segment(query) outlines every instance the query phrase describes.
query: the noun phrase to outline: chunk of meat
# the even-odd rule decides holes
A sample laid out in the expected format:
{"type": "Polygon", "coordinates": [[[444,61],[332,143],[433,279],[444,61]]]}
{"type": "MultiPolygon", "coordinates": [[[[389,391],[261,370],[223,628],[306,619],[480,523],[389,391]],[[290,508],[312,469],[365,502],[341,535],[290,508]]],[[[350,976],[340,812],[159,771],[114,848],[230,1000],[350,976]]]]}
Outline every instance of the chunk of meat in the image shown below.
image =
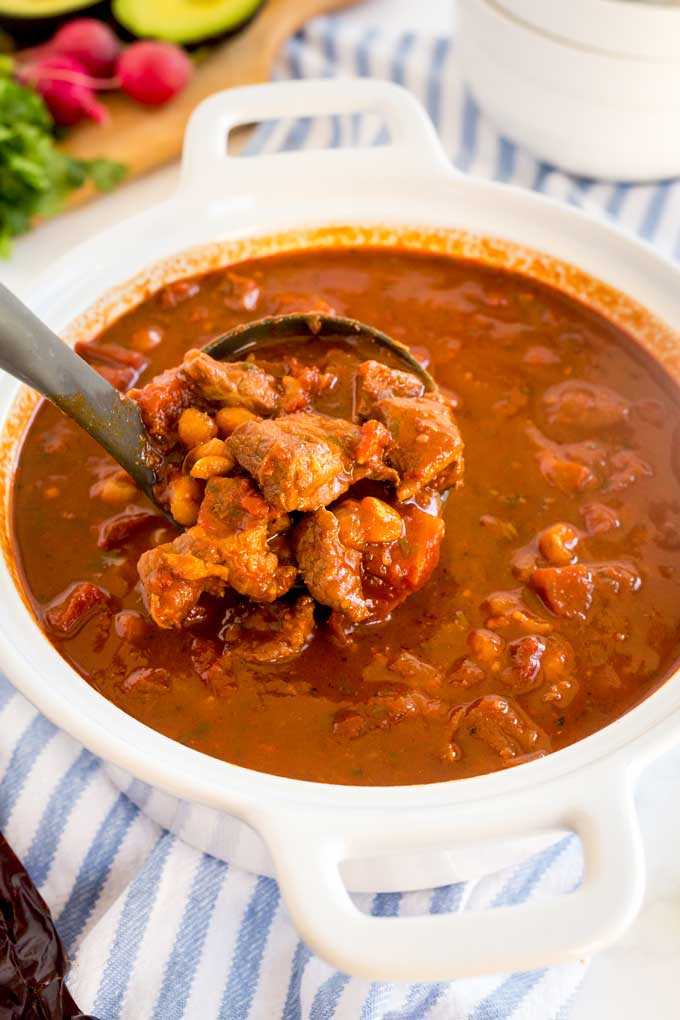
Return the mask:
{"type": "Polygon", "coordinates": [[[654,476],[654,468],[631,449],[613,449],[597,439],[561,444],[548,439],[532,425],[528,425],[527,434],[537,447],[537,458],[541,472],[547,481],[566,494],[601,488],[607,492],[618,492],[645,478],[654,476]]]}
{"type": "Polygon", "coordinates": [[[604,385],[572,379],[547,387],[543,395],[542,402],[545,418],[551,433],[556,439],[567,439],[586,435],[615,426],[627,420],[629,413],[629,404],[624,398],[604,385]]]}
{"type": "Polygon", "coordinates": [[[620,527],[620,521],[617,513],[613,508],[601,503],[594,502],[585,504],[581,507],[581,513],[584,519],[585,526],[589,535],[603,534],[620,527]]]}
{"type": "Polygon", "coordinates": [[[267,415],[275,413],[278,408],[280,400],[280,393],[275,379],[252,362],[222,362],[211,357],[203,351],[194,349],[187,352],[183,362],[183,370],[204,399],[212,404],[242,407],[258,415],[267,415]]]}
{"type": "Polygon", "coordinates": [[[483,628],[476,628],[469,632],[467,640],[468,645],[475,660],[483,666],[489,669],[498,669],[500,663],[504,656],[506,642],[500,635],[489,629],[483,628]]]}
{"type": "Polygon", "coordinates": [[[641,587],[642,579],[638,570],[634,564],[623,561],[611,561],[592,565],[591,569],[594,575],[596,588],[599,594],[604,595],[610,594],[617,595],[625,591],[635,592],[641,587]]]}
{"type": "Polygon", "coordinates": [[[200,285],[198,281],[188,279],[186,280],[178,280],[168,284],[160,291],[159,299],[162,308],[171,309],[184,301],[194,297],[200,292],[200,285]]]}
{"type": "Polygon", "coordinates": [[[463,441],[448,404],[431,397],[414,398],[394,397],[382,400],[376,405],[375,417],[385,425],[392,436],[393,442],[386,455],[387,463],[397,470],[401,479],[397,487],[397,495],[400,500],[411,498],[421,489],[431,483],[442,489],[454,486],[462,480],[463,468],[463,441]]]}
{"type": "Polygon", "coordinates": [[[127,694],[132,694],[136,696],[151,696],[169,692],[171,685],[171,677],[167,669],[150,667],[142,667],[134,670],[124,678],[120,685],[121,689],[127,694]]]}
{"type": "Polygon", "coordinates": [[[208,564],[198,553],[209,556],[211,552],[210,548],[201,549],[190,529],[172,542],[160,545],[143,553],[138,562],[138,571],[148,610],[157,626],[165,629],[178,628],[191,623],[192,613],[204,592],[219,596],[223,595],[227,587],[228,571],[224,566],[217,564],[208,564]]]}
{"type": "Polygon", "coordinates": [[[541,667],[543,687],[541,694],[542,701],[557,708],[566,708],[575,698],[579,690],[579,682],[575,674],[576,664],[576,659],[573,647],[565,638],[554,633],[546,639],[546,645],[542,660],[541,667]]]}
{"type": "Polygon", "coordinates": [[[510,699],[497,695],[487,695],[472,703],[467,708],[459,710],[454,720],[454,737],[460,738],[464,735],[481,740],[497,754],[503,765],[517,764],[519,760],[526,760],[527,755],[536,756],[546,753],[550,748],[549,738],[517,704],[510,699]]]}
{"type": "Polygon", "coordinates": [[[551,631],[553,627],[549,621],[542,619],[526,605],[522,588],[494,592],[483,602],[483,607],[487,614],[486,627],[493,630],[511,628],[525,632],[535,632],[543,634],[551,631]]]}
{"type": "Polygon", "coordinates": [[[593,574],[589,567],[579,564],[569,566],[541,568],[531,573],[530,584],[539,595],[550,611],[560,617],[585,619],[586,615],[592,604],[594,585],[593,574]]]}
{"type": "Polygon", "coordinates": [[[588,611],[591,607],[595,591],[602,596],[617,595],[624,591],[636,592],[641,585],[641,577],[635,566],[625,562],[611,562],[573,565],[569,566],[544,568],[534,571],[530,578],[530,583],[550,610],[557,616],[585,619],[588,611]]]}
{"type": "Polygon", "coordinates": [[[626,488],[644,478],[652,477],[654,473],[653,467],[633,450],[624,449],[616,452],[611,456],[608,466],[608,479],[605,488],[605,492],[618,492],[626,488]]]}
{"type": "Polygon", "coordinates": [[[257,306],[260,296],[260,288],[254,278],[229,270],[224,272],[224,282],[220,287],[223,302],[226,307],[233,311],[254,311],[257,306]]]}
{"type": "Polygon", "coordinates": [[[302,519],[295,529],[293,541],[294,549],[301,575],[310,593],[317,601],[338,611],[354,622],[360,622],[370,616],[373,608],[370,600],[364,596],[362,578],[362,554],[360,550],[344,542],[341,533],[340,523],[337,516],[327,508],[322,508],[302,519]]]}
{"type": "Polygon", "coordinates": [[[74,351],[93,367],[98,367],[101,362],[114,366],[133,369],[136,377],[148,366],[148,360],[138,351],[127,348],[114,343],[106,343],[95,339],[87,341],[80,341],[74,345],[74,351]]]}
{"type": "Polygon", "coordinates": [[[134,535],[151,526],[157,526],[164,523],[164,519],[152,510],[134,505],[130,505],[120,512],[105,519],[98,527],[97,546],[102,549],[109,550],[121,545],[134,535]]]}
{"type": "Polygon", "coordinates": [[[446,703],[436,698],[431,698],[416,690],[404,691],[395,690],[382,692],[371,697],[363,704],[347,709],[341,709],[335,714],[332,726],[334,735],[347,739],[354,739],[377,729],[388,729],[405,720],[416,717],[426,718],[444,714],[447,709],[446,703]]]}
{"type": "Polygon", "coordinates": [[[322,371],[317,365],[307,365],[293,357],[289,357],[279,367],[281,396],[279,412],[289,414],[302,410],[309,409],[311,398],[333,389],[337,382],[337,378],[332,372],[322,371]]]}
{"type": "Polygon", "coordinates": [[[298,572],[293,564],[281,564],[268,543],[271,522],[279,517],[267,504],[249,479],[213,477],[207,484],[197,523],[172,542],[147,551],[140,558],[138,568],[150,613],[157,624],[164,628],[181,627],[186,623],[203,592],[222,596],[227,585],[256,601],[271,602],[290,589],[298,572]]]}
{"type": "MultiPolygon", "coordinates": [[[[342,614],[354,623],[384,617],[410,594],[424,585],[437,565],[444,524],[441,518],[427,513],[414,505],[387,507],[401,517],[401,536],[392,540],[383,532],[380,542],[368,541],[379,525],[374,520],[368,532],[362,531],[361,514],[365,501],[346,500],[329,509],[323,508],[303,518],[294,530],[293,545],[302,577],[311,593],[317,600],[342,614]]],[[[389,527],[394,523],[390,516],[389,527]]]]}
{"type": "Polygon", "coordinates": [[[383,400],[395,397],[413,398],[423,396],[424,386],[421,380],[411,373],[394,369],[376,361],[370,360],[359,365],[356,379],[355,412],[361,420],[373,417],[378,403],[383,400]]]}
{"type": "Polygon", "coordinates": [[[265,664],[284,661],[295,657],[303,651],[311,639],[315,627],[313,599],[303,594],[292,603],[279,600],[270,604],[249,606],[242,618],[223,635],[229,648],[228,653],[249,662],[265,664]]]}
{"type": "Polygon", "coordinates": [[[395,679],[402,681],[412,690],[416,690],[435,697],[439,695],[443,686],[443,676],[437,668],[407,650],[403,650],[395,657],[390,657],[382,653],[376,653],[369,664],[365,667],[362,673],[362,678],[365,682],[383,686],[395,683],[395,679]]]}
{"type": "Polygon", "coordinates": [[[386,432],[363,464],[357,464],[356,453],[363,434],[362,429],[344,420],[310,412],[302,412],[271,420],[249,421],[236,430],[228,441],[231,450],[239,464],[254,477],[271,505],[285,511],[309,511],[328,505],[362,477],[384,480],[396,478],[395,473],[382,462],[382,450],[389,440],[386,432]]]}
{"type": "Polygon", "coordinates": [[[182,411],[188,407],[200,403],[200,395],[192,382],[180,366],[162,372],[142,388],[130,390],[128,395],[139,404],[142,419],[149,435],[160,448],[165,450],[171,448],[178,439],[177,427],[182,411]]]}
{"type": "Polygon", "coordinates": [[[45,612],[45,620],[50,630],[62,637],[73,637],[83,625],[97,613],[111,610],[112,597],[105,589],[91,582],[78,582],[70,587],[53,601],[45,612]]]}
{"type": "Polygon", "coordinates": [[[485,669],[478,663],[469,657],[464,657],[455,662],[449,673],[447,679],[449,683],[456,686],[465,687],[473,686],[485,679],[486,675],[485,669]]]}
{"type": "Polygon", "coordinates": [[[539,677],[542,665],[542,661],[546,648],[546,643],[543,638],[535,634],[528,634],[509,643],[508,650],[511,665],[503,673],[503,681],[516,693],[524,693],[530,690],[540,682],[539,677]]]}
{"type": "Polygon", "coordinates": [[[537,448],[537,458],[540,470],[547,482],[566,494],[597,488],[602,484],[602,474],[607,464],[608,449],[598,440],[586,440],[580,443],[562,444],[552,441],[542,434],[533,424],[529,424],[526,430],[529,438],[537,448]]]}

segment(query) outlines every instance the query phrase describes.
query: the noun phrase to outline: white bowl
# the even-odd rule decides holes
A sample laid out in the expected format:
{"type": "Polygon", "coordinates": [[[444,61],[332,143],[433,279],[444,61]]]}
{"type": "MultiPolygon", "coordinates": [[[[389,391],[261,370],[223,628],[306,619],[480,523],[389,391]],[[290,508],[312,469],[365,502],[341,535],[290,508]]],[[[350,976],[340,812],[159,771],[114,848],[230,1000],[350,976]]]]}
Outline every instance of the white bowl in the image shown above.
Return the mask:
{"type": "Polygon", "coordinates": [[[639,60],[664,60],[677,61],[680,57],[680,8],[674,4],[643,3],[638,0],[569,0],[565,2],[552,2],[544,0],[495,0],[497,6],[521,21],[557,39],[611,55],[627,56],[639,60]]]}
{"type": "Polygon", "coordinates": [[[680,165],[680,11],[605,0],[569,0],[569,4],[538,3],[533,0],[463,0],[459,6],[460,56],[465,77],[475,98],[504,134],[529,147],[540,159],[582,176],[626,180],[650,180],[678,175],[680,165]],[[652,29],[657,17],[669,24],[665,33],[652,29]],[[617,23],[618,31],[611,29],[611,49],[604,48],[611,22],[617,23]],[[637,32],[640,43],[638,50],[633,49],[637,32]]]}
{"type": "MultiPolygon", "coordinates": [[[[23,599],[11,558],[7,500],[16,447],[36,399],[6,376],[0,382],[0,484],[4,489],[0,534],[6,554],[0,563],[0,667],[43,713],[112,765],[112,775],[150,814],[202,848],[255,870],[274,868],[293,921],[310,947],[344,971],[382,980],[432,980],[532,968],[594,952],[618,935],[633,918],[641,900],[644,869],[633,799],[633,784],[639,769],[680,735],[680,685],[671,680],[633,711],[598,733],[547,758],[491,775],[423,786],[360,788],[316,784],[262,774],[207,757],[147,728],[103,698],[71,669],[41,632],[23,599]],[[428,887],[511,862],[567,830],[575,830],[582,840],[586,864],[583,885],[570,896],[477,913],[397,918],[369,918],[355,907],[344,884],[366,889],[428,887]]],[[[174,197],[84,244],[54,266],[35,288],[32,305],[50,324],[73,340],[107,324],[156,286],[187,273],[225,265],[237,259],[300,246],[398,244],[478,258],[555,283],[593,305],[636,336],[679,376],[680,276],[672,265],[624,234],[540,196],[459,176],[452,170],[421,107],[401,88],[381,82],[324,80],[238,89],[213,96],[196,111],[188,128],[181,187],[174,197]],[[291,114],[373,112],[386,120],[392,140],[381,148],[294,152],[245,158],[228,157],[225,137],[234,125],[291,114]]]]}

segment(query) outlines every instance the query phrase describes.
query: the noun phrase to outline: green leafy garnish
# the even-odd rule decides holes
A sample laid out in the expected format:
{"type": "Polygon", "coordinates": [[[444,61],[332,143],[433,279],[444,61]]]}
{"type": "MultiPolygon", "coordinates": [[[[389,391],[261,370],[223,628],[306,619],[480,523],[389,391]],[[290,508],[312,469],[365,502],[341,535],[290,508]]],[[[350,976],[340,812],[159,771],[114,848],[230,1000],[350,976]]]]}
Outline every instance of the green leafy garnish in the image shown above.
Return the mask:
{"type": "Polygon", "coordinates": [[[32,89],[15,82],[0,66],[0,256],[6,257],[10,252],[12,238],[28,231],[36,218],[50,216],[59,210],[70,193],[90,180],[98,190],[108,191],[123,179],[125,166],[105,159],[88,161],[72,158],[56,148],[54,123],[41,97],[32,89]]]}

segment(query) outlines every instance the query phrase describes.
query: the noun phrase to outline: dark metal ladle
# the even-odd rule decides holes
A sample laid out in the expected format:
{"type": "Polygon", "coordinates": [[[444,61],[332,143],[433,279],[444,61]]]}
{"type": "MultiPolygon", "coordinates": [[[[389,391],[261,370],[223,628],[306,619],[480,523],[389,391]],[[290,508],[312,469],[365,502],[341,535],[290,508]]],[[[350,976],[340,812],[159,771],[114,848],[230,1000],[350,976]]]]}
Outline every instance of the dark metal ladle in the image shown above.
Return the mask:
{"type": "MultiPolygon", "coordinates": [[[[0,368],[44,395],[90,434],[130,475],[141,490],[155,503],[154,486],[157,480],[153,465],[152,448],[136,401],[124,396],[82,359],[9,290],[0,284],[0,368]]],[[[236,360],[271,342],[295,337],[309,340],[342,336],[367,339],[383,350],[389,350],[405,369],[421,378],[427,391],[436,389],[435,381],[405,346],[379,331],[356,320],[316,313],[269,317],[234,328],[206,345],[203,350],[217,360],[236,360]]]]}

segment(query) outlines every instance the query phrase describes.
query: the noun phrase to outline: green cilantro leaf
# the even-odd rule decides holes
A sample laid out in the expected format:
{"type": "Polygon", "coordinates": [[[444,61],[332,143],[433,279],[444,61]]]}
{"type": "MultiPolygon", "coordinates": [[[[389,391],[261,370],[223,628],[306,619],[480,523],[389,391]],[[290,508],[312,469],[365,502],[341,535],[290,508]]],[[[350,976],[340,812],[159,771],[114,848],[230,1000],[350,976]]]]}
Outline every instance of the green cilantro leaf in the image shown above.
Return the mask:
{"type": "Polygon", "coordinates": [[[9,75],[7,61],[0,62],[0,258],[9,255],[13,238],[29,230],[35,218],[49,216],[59,211],[68,195],[90,180],[99,191],[109,191],[125,176],[125,166],[108,160],[85,161],[72,158],[56,148],[55,126],[41,97],[31,88],[18,83],[9,75]]]}

